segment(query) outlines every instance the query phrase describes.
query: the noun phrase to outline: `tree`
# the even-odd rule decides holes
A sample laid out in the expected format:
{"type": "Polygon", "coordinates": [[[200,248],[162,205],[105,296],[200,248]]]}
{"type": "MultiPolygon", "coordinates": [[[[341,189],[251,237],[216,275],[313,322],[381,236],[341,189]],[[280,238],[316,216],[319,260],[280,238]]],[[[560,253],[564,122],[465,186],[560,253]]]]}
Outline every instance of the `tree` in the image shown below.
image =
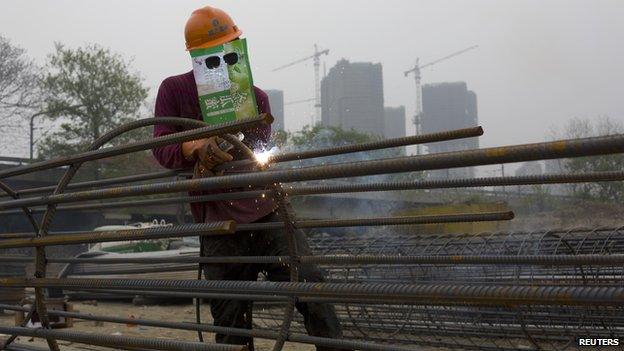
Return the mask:
{"type": "MultiPolygon", "coordinates": [[[[44,108],[48,117],[60,122],[60,129],[46,138],[40,147],[40,156],[46,158],[68,155],[83,151],[95,140],[107,131],[136,118],[147,96],[148,88],[143,86],[143,81],[139,74],[131,71],[130,63],[118,54],[98,45],[90,45],[75,49],[69,49],[58,43],[53,54],[49,56],[45,74],[42,80],[42,87],[45,93],[44,108]]],[[[112,145],[127,142],[141,134],[134,133],[111,141],[112,145]]],[[[98,161],[89,166],[95,179],[99,178],[104,169],[100,169],[98,161]]],[[[109,168],[116,168],[107,161],[109,168]]]]}
{"type": "Polygon", "coordinates": [[[38,89],[39,78],[37,74],[38,70],[33,62],[27,57],[24,49],[13,45],[10,40],[0,35],[0,134],[2,134],[2,148],[5,149],[17,144],[16,136],[22,135],[25,128],[24,120],[39,106],[40,96],[38,89]]]}
{"type": "Polygon", "coordinates": [[[291,144],[298,147],[308,147],[312,148],[331,147],[351,144],[368,142],[381,139],[378,137],[370,134],[359,132],[353,129],[346,130],[336,126],[324,126],[320,124],[317,124],[313,126],[307,125],[301,130],[291,136],[291,144]]]}
{"type": "MultiPolygon", "coordinates": [[[[380,136],[359,132],[353,129],[347,130],[337,126],[326,126],[319,124],[313,126],[306,125],[301,130],[291,134],[285,134],[287,140],[282,148],[283,152],[293,152],[311,150],[363,143],[381,140],[380,136]]],[[[299,161],[301,166],[316,165],[326,163],[336,163],[345,162],[362,161],[403,156],[404,152],[404,148],[389,148],[385,149],[376,150],[304,160],[299,161]]],[[[422,179],[423,175],[422,173],[409,172],[411,173],[394,174],[365,179],[361,177],[350,179],[348,181],[361,181],[365,182],[376,181],[411,180],[422,179]]]]}
{"type": "MultiPolygon", "coordinates": [[[[592,121],[588,119],[577,118],[570,120],[561,132],[554,131],[553,136],[557,138],[580,138],[618,134],[624,133],[624,124],[606,116],[602,116],[592,121]]],[[[611,155],[586,157],[566,159],[561,162],[562,168],[567,171],[573,173],[607,171],[624,170],[624,155],[620,154],[611,155]]],[[[569,188],[573,194],[581,198],[594,199],[605,201],[620,201],[624,195],[624,184],[621,182],[603,182],[599,183],[586,183],[570,184],[569,188]]]]}
{"type": "Polygon", "coordinates": [[[273,130],[272,132],[271,139],[270,141],[272,146],[275,146],[279,148],[284,148],[286,145],[291,135],[290,133],[284,130],[273,130]]]}

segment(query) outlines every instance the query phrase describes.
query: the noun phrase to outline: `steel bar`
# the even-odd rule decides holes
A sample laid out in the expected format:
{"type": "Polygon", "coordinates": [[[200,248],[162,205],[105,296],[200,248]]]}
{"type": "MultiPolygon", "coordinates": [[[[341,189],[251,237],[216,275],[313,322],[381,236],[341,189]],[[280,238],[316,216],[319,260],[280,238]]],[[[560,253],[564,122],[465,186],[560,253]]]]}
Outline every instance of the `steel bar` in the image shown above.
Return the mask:
{"type": "Polygon", "coordinates": [[[533,286],[454,284],[421,284],[337,283],[277,282],[182,280],[102,279],[5,278],[0,280],[1,285],[7,287],[40,287],[98,289],[128,289],[147,290],[156,289],[191,292],[220,292],[253,293],[290,296],[348,297],[386,299],[390,301],[407,301],[434,304],[457,303],[462,304],[477,303],[514,305],[535,304],[545,304],[624,306],[624,287],[582,286],[533,286]]]}
{"type": "MultiPolygon", "coordinates": [[[[341,265],[413,265],[418,264],[441,265],[531,265],[556,266],[573,266],[582,265],[601,266],[624,265],[624,254],[539,255],[444,255],[438,256],[428,255],[374,255],[366,254],[355,256],[335,255],[301,256],[297,259],[303,264],[319,264],[336,266],[341,265]]],[[[99,265],[110,264],[151,264],[170,263],[186,264],[243,263],[257,263],[261,264],[276,263],[290,263],[290,256],[227,256],[213,257],[179,256],[177,257],[138,257],[116,258],[49,258],[48,263],[95,264],[99,265]]],[[[0,262],[6,263],[15,262],[29,263],[34,261],[33,257],[19,256],[0,256],[0,262]]],[[[181,271],[188,270],[188,266],[184,265],[175,268],[181,271]]],[[[118,273],[129,273],[125,270],[119,270],[118,273]]]]}
{"type": "MultiPolygon", "coordinates": [[[[72,178],[83,162],[193,139],[190,134],[211,129],[199,120],[164,118],[140,120],[117,128],[93,142],[88,151],[71,158],[57,159],[1,171],[0,178],[69,164],[57,186],[24,189],[19,194],[5,187],[13,199],[0,202],[0,211],[22,208],[31,213],[33,206],[46,206],[36,237],[29,233],[0,233],[0,249],[36,247],[35,278],[12,277],[0,279],[0,289],[35,288],[35,306],[47,333],[48,315],[74,312],[47,312],[43,288],[55,288],[72,294],[88,292],[100,296],[147,296],[261,301],[255,320],[266,328],[249,330],[145,320],[149,325],[275,339],[274,351],[279,351],[287,339],[339,349],[387,350],[373,346],[379,340],[414,345],[482,350],[545,349],[563,349],[582,335],[609,337],[624,333],[624,238],[622,228],[528,232],[465,234],[422,234],[423,227],[400,227],[392,232],[385,226],[512,219],[513,212],[494,212],[445,215],[314,220],[296,221],[286,209],[285,196],[356,192],[611,181],[624,181],[624,171],[428,181],[328,184],[329,179],[549,159],[624,153],[624,135],[609,136],[367,161],[287,169],[277,167],[263,171],[190,180],[163,181],[155,184],[127,184],[160,178],[154,173],[70,184],[72,178]],[[105,257],[52,257],[44,250],[50,245],[193,236],[201,235],[200,225],[103,232],[48,232],[58,205],[62,210],[118,208],[173,203],[220,201],[264,196],[277,197],[284,217],[279,222],[242,224],[235,229],[232,222],[219,229],[226,235],[237,231],[284,230],[292,235],[294,228],[328,228],[309,232],[312,254],[299,255],[290,245],[286,256],[200,257],[191,250],[183,250],[190,256],[152,259],[101,254],[105,257]],[[274,263],[289,269],[291,282],[198,280],[181,280],[198,264],[274,263]],[[304,320],[292,314],[295,302],[333,303],[346,337],[365,340],[333,340],[302,335],[304,320]],[[101,149],[117,136],[133,129],[159,123],[174,124],[196,129],[148,141],[101,149]],[[267,185],[265,189],[196,196],[165,197],[101,203],[109,199],[190,191],[244,188],[267,185]],[[299,282],[297,268],[307,264],[320,264],[328,273],[325,283],[299,282]],[[59,278],[45,278],[47,265],[68,263],[59,278]],[[322,179],[322,186],[297,184],[282,190],[282,183],[322,179]],[[350,233],[334,228],[351,226],[384,226],[350,233]],[[131,279],[136,275],[153,274],[158,280],[131,279]],[[79,191],[64,194],[68,188],[79,191]]],[[[430,135],[273,156],[269,162],[282,162],[426,142],[430,135]]],[[[90,335],[87,343],[120,349],[145,349],[120,339],[121,345],[111,345],[107,335],[90,335]]],[[[29,257],[2,255],[0,262],[33,262],[29,257]]],[[[58,350],[57,335],[43,335],[52,350],[58,350]]],[[[115,322],[128,322],[124,317],[90,316],[115,322]]],[[[253,158],[224,165],[257,162],[253,158]]],[[[453,132],[438,134],[440,140],[451,137],[453,132]]],[[[184,173],[167,170],[160,175],[184,173]]],[[[179,343],[166,346],[183,349],[179,343]]]]}
{"type": "MultiPolygon", "coordinates": [[[[317,220],[301,220],[294,223],[296,228],[350,227],[355,226],[373,226],[396,225],[410,225],[421,224],[444,223],[469,222],[492,221],[501,221],[510,220],[514,218],[513,212],[509,211],[503,212],[491,212],[473,213],[451,214],[434,215],[412,216],[367,218],[347,219],[317,220]]],[[[265,222],[259,223],[238,224],[236,231],[248,231],[274,229],[278,229],[283,226],[283,222],[265,222]]]]}
{"type": "MultiPolygon", "coordinates": [[[[38,232],[40,228],[33,215],[33,212],[27,207],[22,207],[21,211],[27,218],[33,228],[34,232],[38,232]]],[[[4,183],[5,182],[0,181],[0,190],[1,190],[8,196],[14,199],[18,199],[20,197],[19,196],[11,187],[4,183]]]]}
{"type": "MultiPolygon", "coordinates": [[[[487,345],[498,346],[511,338],[526,339],[521,323],[525,324],[524,330],[544,348],[544,343],[561,342],[561,338],[573,341],[588,334],[609,337],[609,333],[621,334],[624,330],[624,309],[617,307],[586,306],[534,307],[527,309],[515,307],[464,307],[440,306],[433,310],[413,306],[367,305],[350,303],[336,306],[346,337],[362,337],[371,340],[392,338],[396,343],[417,344],[424,333],[435,329],[439,341],[457,336],[462,343],[455,347],[466,349],[472,337],[480,349],[487,345]]],[[[425,235],[421,234],[396,234],[366,239],[359,236],[338,236],[312,237],[312,248],[316,254],[334,254],[355,256],[371,254],[436,255],[442,256],[467,255],[494,256],[504,254],[508,256],[540,254],[561,256],[588,255],[605,256],[624,253],[624,239],[621,228],[581,228],[573,229],[542,230],[533,232],[425,235]]],[[[589,286],[621,286],[624,270],[621,264],[598,267],[591,266],[556,268],[552,266],[536,267],[507,267],[499,265],[480,267],[452,264],[448,266],[361,267],[329,267],[329,281],[404,282],[418,282],[429,281],[458,284],[520,284],[528,286],[573,284],[574,279],[578,284],[589,286]]],[[[279,318],[279,310],[256,311],[261,327],[272,327],[269,318],[279,318]]]]}
{"type": "MultiPolygon", "coordinates": [[[[568,173],[520,176],[448,179],[402,182],[386,182],[359,184],[321,185],[313,186],[295,186],[285,187],[285,191],[291,196],[342,193],[409,190],[455,188],[484,187],[489,186],[506,186],[552,184],[566,184],[571,183],[624,181],[624,171],[603,171],[605,172],[568,173]]],[[[199,202],[222,201],[264,197],[272,195],[270,190],[253,190],[248,191],[221,193],[217,194],[190,196],[166,197],[155,199],[121,201],[74,205],[62,205],[56,208],[59,211],[105,209],[152,206],[160,206],[168,204],[179,204],[199,202]]],[[[0,214],[17,214],[22,212],[18,210],[0,211],[0,214]]],[[[32,213],[42,212],[46,208],[31,208],[32,213]]]]}
{"type": "Polygon", "coordinates": [[[90,151],[66,157],[60,157],[55,159],[33,163],[28,165],[20,166],[0,171],[0,179],[9,177],[52,168],[105,158],[122,154],[151,149],[167,145],[228,133],[236,132],[250,128],[262,124],[268,124],[272,123],[273,119],[269,114],[262,114],[256,117],[228,122],[212,126],[204,126],[203,122],[185,118],[161,117],[136,121],[145,125],[160,124],[164,124],[168,121],[181,125],[190,125],[194,126],[203,125],[201,127],[148,140],[142,141],[90,151]]]}
{"type": "Polygon", "coordinates": [[[31,346],[29,344],[29,346],[17,344],[13,344],[6,347],[6,351],[50,351],[47,349],[31,346]]]}
{"type": "Polygon", "coordinates": [[[624,153],[624,135],[619,135],[609,136],[500,147],[397,158],[306,167],[297,169],[278,170],[256,173],[214,177],[153,184],[111,188],[99,190],[74,192],[73,193],[6,201],[0,202],[0,210],[29,206],[75,202],[132,196],[179,192],[190,190],[194,191],[238,187],[258,186],[282,182],[289,182],[382,174],[484,165],[559,158],[589,156],[603,154],[624,153]]]}
{"type": "Polygon", "coordinates": [[[18,327],[8,327],[0,326],[0,333],[41,338],[51,338],[79,343],[109,347],[120,347],[145,348],[154,350],[177,351],[237,351],[248,350],[245,346],[228,345],[220,344],[211,344],[195,342],[186,342],[163,339],[147,338],[113,335],[106,335],[48,329],[38,329],[18,327]]]}
{"type": "MultiPolygon", "coordinates": [[[[273,199],[277,205],[277,213],[278,217],[283,223],[283,232],[286,236],[287,250],[288,255],[294,259],[287,266],[290,282],[298,282],[300,279],[300,274],[301,266],[294,258],[298,257],[300,248],[296,241],[296,233],[294,213],[291,205],[280,183],[273,183],[270,187],[273,191],[273,199]]],[[[272,349],[274,351],[281,351],[288,338],[294,317],[297,301],[296,296],[289,296],[287,300],[279,330],[272,349]]],[[[199,309],[200,307],[199,300],[196,300],[197,312],[197,322],[200,323],[200,316],[199,309]]],[[[243,145],[241,149],[245,149],[249,153],[253,153],[243,145]]]]}
{"type": "Polygon", "coordinates": [[[196,298],[209,299],[219,299],[242,300],[261,302],[286,302],[289,297],[257,294],[241,294],[213,293],[190,292],[168,291],[162,291],[158,290],[154,291],[130,290],[124,289],[114,289],[103,291],[105,292],[91,289],[64,289],[64,291],[87,292],[98,294],[109,294],[129,296],[145,296],[167,298],[173,298],[192,299],[196,298]]]}
{"type": "MultiPolygon", "coordinates": [[[[66,189],[73,189],[71,190],[79,189],[99,187],[129,183],[150,180],[158,179],[177,176],[180,172],[180,170],[165,170],[142,174],[109,178],[97,180],[72,183],[67,185],[66,189]]],[[[57,185],[47,186],[14,190],[19,197],[24,197],[24,195],[29,195],[43,193],[48,193],[54,191],[57,185]]],[[[1,198],[7,195],[0,195],[1,198]]]]}
{"type": "Polygon", "coordinates": [[[400,182],[385,182],[362,184],[328,185],[308,186],[295,186],[285,189],[292,196],[337,193],[384,191],[409,190],[455,188],[483,187],[492,186],[505,186],[528,185],[598,182],[624,181],[624,171],[606,171],[604,172],[570,173],[498,177],[466,178],[400,182]]]}
{"type": "MultiPolygon", "coordinates": [[[[294,227],[303,228],[345,227],[366,226],[403,225],[468,222],[497,221],[506,221],[514,218],[514,213],[509,211],[501,212],[488,212],[411,216],[340,219],[306,220],[297,221],[294,227]]],[[[6,233],[7,238],[32,238],[24,240],[19,239],[0,241],[0,249],[5,248],[39,246],[64,244],[67,237],[81,236],[89,242],[96,242],[103,232],[51,232],[45,242],[54,242],[54,244],[45,244],[41,241],[33,238],[32,233],[6,233]],[[32,243],[43,243],[37,245],[32,243]]],[[[262,222],[238,224],[231,230],[237,231],[276,230],[283,228],[285,222],[262,222]]],[[[186,230],[185,228],[173,227],[168,230],[170,237],[176,236],[174,232],[186,230]]],[[[107,241],[115,240],[115,234],[122,231],[112,231],[110,236],[106,236],[107,241]]],[[[134,231],[155,230],[160,228],[147,228],[128,231],[134,231]]],[[[143,239],[138,235],[134,240],[138,240],[143,239]]],[[[84,241],[76,241],[73,243],[84,243],[84,241]]],[[[196,234],[178,236],[192,236],[196,234]]],[[[150,237],[146,239],[154,239],[150,237]]]]}
{"type": "Polygon", "coordinates": [[[33,233],[29,233],[24,232],[20,233],[4,233],[0,234],[0,239],[5,239],[24,238],[31,238],[34,236],[33,233]]]}
{"type": "Polygon", "coordinates": [[[33,237],[29,239],[12,239],[0,241],[0,249],[4,249],[26,247],[35,247],[59,245],[66,245],[103,242],[139,240],[167,238],[174,237],[220,235],[233,234],[235,231],[236,223],[232,221],[217,222],[181,225],[173,227],[161,227],[121,230],[79,233],[67,235],[56,235],[41,237],[33,237]]]}
{"type": "MultiPolygon", "coordinates": [[[[388,235],[371,240],[361,236],[341,237],[328,237],[321,240],[313,238],[312,243],[316,253],[334,252],[344,254],[358,255],[364,252],[375,253],[379,252],[400,253],[412,252],[419,254],[430,252],[453,255],[463,252],[490,253],[498,254],[505,252],[510,254],[542,252],[552,255],[570,256],[577,252],[597,252],[602,247],[608,250],[604,253],[622,252],[622,246],[616,244],[622,236],[616,228],[580,229],[561,229],[538,232],[488,233],[472,235],[454,234],[432,235],[388,235]],[[561,243],[562,238],[570,242],[576,248],[572,252],[562,249],[557,250],[557,243],[561,243]],[[442,251],[437,247],[443,247],[442,251]]],[[[391,337],[398,343],[419,344],[420,338],[409,333],[418,325],[418,320],[423,320],[422,333],[426,333],[429,328],[436,327],[441,337],[449,337],[452,325],[460,325],[464,332],[454,331],[455,335],[463,335],[463,341],[470,336],[468,326],[459,324],[463,313],[474,313],[476,318],[483,319],[488,312],[491,316],[487,321],[503,323],[501,327],[508,331],[499,335],[491,334],[490,338],[506,338],[511,332],[520,330],[513,320],[500,320],[505,316],[503,311],[490,311],[478,309],[471,311],[447,310],[450,326],[440,326],[426,314],[396,315],[382,320],[383,313],[394,313],[398,310],[414,311],[414,307],[371,306],[355,305],[352,303],[383,303],[384,301],[370,301],[326,298],[325,302],[338,302],[347,303],[353,314],[353,308],[367,312],[367,317],[360,320],[348,314],[338,305],[338,312],[346,335],[356,338],[364,337],[368,340],[375,340],[375,335],[382,339],[403,329],[401,336],[391,337]],[[357,332],[358,328],[367,331],[364,335],[357,332]]],[[[415,279],[439,280],[455,277],[468,281],[479,280],[479,271],[442,271],[439,277],[420,277],[420,273],[407,267],[403,270],[408,274],[400,278],[395,270],[381,270],[380,274],[404,281],[415,279]]],[[[540,320],[546,323],[534,337],[552,339],[546,333],[550,330],[554,332],[560,328],[556,323],[570,324],[575,322],[569,319],[558,322],[554,320],[556,313],[551,311],[540,320]]],[[[577,321],[587,311],[597,307],[588,306],[583,310],[569,310],[570,317],[577,321]]],[[[374,271],[365,270],[366,276],[356,278],[370,281],[380,281],[374,271]]],[[[495,265],[490,271],[493,278],[506,273],[495,265]]],[[[603,312],[595,317],[609,325],[617,325],[608,321],[608,315],[603,312]]],[[[486,337],[485,326],[479,326],[481,332],[474,331],[472,335],[486,337]]],[[[340,272],[333,269],[330,276],[341,281],[347,278],[339,276],[340,272]]],[[[348,268],[350,280],[359,271],[348,268]]],[[[443,318],[440,311],[432,312],[436,317],[435,321],[443,318]]],[[[588,328],[586,333],[598,335],[598,330],[588,328]]],[[[518,313],[511,310],[507,312],[513,317],[518,313]]],[[[523,318],[530,322],[532,317],[533,314],[523,318]]],[[[274,318],[281,319],[280,314],[276,313],[274,318]]],[[[172,295],[183,294],[179,292],[167,293],[172,295]]],[[[441,346],[441,341],[436,341],[434,345],[441,346]]],[[[187,297],[192,297],[194,293],[187,293],[187,297]]],[[[590,321],[587,316],[580,320],[590,321]]]]}
{"type": "MultiPolygon", "coordinates": [[[[96,321],[125,324],[130,324],[155,327],[185,330],[201,331],[231,335],[254,337],[268,339],[277,339],[278,333],[271,330],[247,329],[215,326],[207,324],[200,324],[185,322],[172,322],[155,320],[114,317],[107,316],[83,314],[74,312],[58,311],[50,311],[49,314],[53,316],[67,317],[71,318],[96,321]]],[[[288,335],[288,341],[317,345],[318,346],[342,348],[351,348],[360,350],[381,351],[406,351],[412,350],[401,346],[396,346],[363,342],[354,340],[334,339],[319,337],[311,337],[307,335],[292,333],[288,335]]],[[[19,306],[0,304],[0,309],[4,309],[16,311],[23,311],[29,309],[19,306]]]]}
{"type": "MultiPolygon", "coordinates": [[[[468,128],[427,134],[388,139],[356,144],[346,145],[321,149],[270,155],[266,163],[268,164],[315,158],[382,149],[411,145],[453,140],[465,138],[476,137],[483,135],[483,130],[481,126],[468,128]]],[[[217,166],[216,170],[225,170],[242,166],[255,164],[255,160],[246,159],[246,160],[233,161],[217,166]]]]}
{"type": "MultiPolygon", "coordinates": [[[[234,200],[250,198],[258,198],[271,195],[271,190],[252,190],[252,191],[224,193],[205,195],[190,196],[162,197],[152,199],[119,201],[112,202],[92,203],[88,203],[76,205],[61,205],[57,207],[57,211],[71,211],[76,210],[80,211],[87,210],[96,210],[122,208],[136,207],[159,206],[174,204],[184,204],[196,202],[204,202],[230,200],[234,200]]],[[[18,210],[8,210],[6,211],[0,211],[0,215],[15,214],[23,213],[18,210]]],[[[45,211],[46,207],[31,208],[31,212],[38,213],[45,211]]]]}
{"type": "Polygon", "coordinates": [[[278,154],[270,156],[268,161],[269,163],[282,162],[336,155],[389,148],[419,144],[429,143],[475,137],[483,135],[483,128],[480,126],[467,128],[433,133],[381,140],[357,144],[340,146],[317,150],[313,150],[278,154]]]}
{"type": "MultiPolygon", "coordinates": [[[[247,300],[256,302],[285,303],[289,300],[289,296],[283,296],[259,294],[206,293],[196,292],[164,291],[135,290],[119,289],[113,289],[101,291],[90,289],[64,289],[64,291],[87,292],[97,294],[112,295],[135,296],[145,296],[169,298],[175,298],[192,299],[196,298],[209,299],[247,300]]],[[[398,300],[390,302],[386,299],[381,298],[347,297],[341,297],[337,296],[331,297],[307,296],[301,296],[296,299],[301,302],[324,303],[343,303],[372,304],[405,303],[404,301],[398,300]]],[[[281,319],[281,316],[273,316],[277,319],[281,319]]]]}
{"type": "MultiPolygon", "coordinates": [[[[147,119],[131,122],[118,127],[108,132],[94,140],[85,152],[95,152],[120,135],[141,127],[148,125],[167,124],[174,124],[178,126],[186,126],[202,122],[189,119],[163,117],[156,119],[147,119]]],[[[46,296],[42,288],[35,288],[35,310],[43,328],[50,328],[49,318],[47,312],[46,296]]],[[[72,163],[67,169],[59,180],[53,194],[60,194],[64,192],[65,188],[71,181],[84,162],[80,161],[72,163]]],[[[46,210],[43,214],[37,235],[37,237],[44,237],[48,232],[53,219],[56,213],[56,205],[52,204],[47,206],[46,210]]],[[[35,277],[45,277],[47,273],[46,250],[45,246],[35,247],[36,260],[35,265],[35,277]]],[[[57,341],[52,337],[48,337],[46,340],[51,351],[60,351],[57,341]]],[[[175,137],[173,134],[168,137],[175,137]]]]}

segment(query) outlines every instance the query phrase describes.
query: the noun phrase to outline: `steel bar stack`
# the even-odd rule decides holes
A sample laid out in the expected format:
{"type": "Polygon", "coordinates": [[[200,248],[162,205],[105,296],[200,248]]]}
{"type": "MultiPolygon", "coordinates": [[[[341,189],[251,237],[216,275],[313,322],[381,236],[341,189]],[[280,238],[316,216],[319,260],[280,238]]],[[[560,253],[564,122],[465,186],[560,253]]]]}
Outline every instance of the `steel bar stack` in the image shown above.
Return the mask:
{"type": "Polygon", "coordinates": [[[225,136],[273,121],[268,114],[210,127],[196,120],[163,117],[136,121],[105,134],[83,153],[0,171],[0,187],[7,195],[0,200],[2,214],[22,212],[33,226],[32,232],[0,233],[0,250],[33,249],[32,255],[1,254],[1,264],[34,262],[34,276],[0,278],[0,289],[33,288],[35,293],[34,312],[16,304],[1,304],[0,309],[28,312],[23,326],[0,326],[0,333],[12,335],[0,349],[23,349],[28,346],[12,345],[16,336],[45,338],[50,350],[60,350],[57,339],[117,349],[166,350],[245,350],[243,346],[181,340],[171,340],[84,333],[51,329],[49,319],[54,316],[255,337],[275,340],[273,350],[279,351],[287,341],[344,349],[371,350],[413,350],[421,346],[487,350],[538,349],[563,349],[573,344],[578,336],[612,337],[623,332],[624,287],[622,281],[624,248],[619,229],[469,234],[393,233],[392,228],[425,224],[513,220],[514,214],[510,211],[401,216],[382,214],[370,218],[354,212],[351,218],[301,219],[287,207],[289,197],[333,193],[607,181],[622,181],[623,171],[524,177],[503,177],[451,180],[311,185],[307,182],[527,161],[604,155],[624,152],[624,135],[618,135],[363,161],[300,166],[297,162],[307,159],[478,136],[483,133],[481,127],[310,151],[272,155],[267,166],[259,164],[252,158],[223,165],[222,169],[239,164],[258,165],[256,172],[194,179],[167,178],[186,174],[184,169],[77,183],[70,182],[83,163],[216,135],[225,136]],[[242,299],[261,302],[254,329],[225,328],[206,324],[133,319],[47,310],[46,289],[183,297],[242,299]],[[236,235],[240,232],[261,229],[283,230],[287,233],[315,227],[312,239],[315,256],[301,255],[294,244],[286,256],[121,258],[48,257],[46,249],[51,246],[192,236],[236,235]],[[56,212],[81,209],[115,208],[272,196],[280,206],[281,222],[241,224],[230,221],[176,225],[164,228],[56,233],[49,231],[56,212]],[[179,280],[49,276],[47,268],[50,263],[67,263],[92,274],[117,266],[134,273],[152,269],[187,269],[199,263],[282,263],[291,269],[290,282],[179,280]],[[293,307],[296,301],[334,303],[345,328],[343,340],[306,335],[293,307]],[[3,179],[58,167],[67,167],[55,188],[11,189],[3,179]],[[188,129],[175,134],[120,146],[102,147],[125,132],[157,124],[172,124],[188,129]],[[299,282],[298,266],[312,263],[321,264],[329,273],[326,283],[299,282]],[[256,187],[259,189],[198,196],[179,196],[179,192],[256,187]],[[43,328],[24,328],[30,317],[36,314],[43,328]],[[331,229],[340,227],[352,230],[350,235],[335,235],[331,229]],[[365,227],[377,229],[363,234],[358,228],[365,227]],[[140,198],[157,194],[159,198],[140,198]]]}
{"type": "MultiPolygon", "coordinates": [[[[572,285],[577,292],[589,292],[591,287],[610,287],[618,290],[624,283],[624,228],[604,228],[580,229],[544,230],[532,232],[505,232],[470,234],[411,235],[399,234],[363,238],[355,235],[331,236],[324,232],[312,236],[313,251],[327,260],[325,264],[331,282],[351,281],[388,283],[405,282],[433,282],[455,288],[465,284],[479,284],[483,286],[503,286],[499,294],[513,294],[512,287],[549,288],[572,285]],[[358,265],[380,255],[387,260],[382,264],[358,265]]],[[[407,344],[439,345],[465,349],[516,349],[521,347],[550,349],[558,348],[576,338],[594,335],[609,338],[624,333],[624,313],[621,300],[612,306],[606,306],[597,302],[586,305],[517,305],[512,307],[485,302],[480,306],[471,305],[439,306],[405,304],[385,305],[346,303],[336,305],[343,325],[349,337],[371,340],[391,340],[407,344]]],[[[264,308],[257,311],[261,327],[273,327],[279,313],[278,308],[264,308]]],[[[295,326],[301,330],[302,320],[295,326]]]]}

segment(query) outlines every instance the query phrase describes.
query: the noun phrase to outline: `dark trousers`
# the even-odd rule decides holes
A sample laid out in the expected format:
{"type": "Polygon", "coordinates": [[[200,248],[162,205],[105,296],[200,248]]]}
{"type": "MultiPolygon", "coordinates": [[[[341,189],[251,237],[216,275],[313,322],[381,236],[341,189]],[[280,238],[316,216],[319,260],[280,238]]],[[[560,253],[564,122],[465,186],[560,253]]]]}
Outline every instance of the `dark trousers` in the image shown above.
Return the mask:
{"type": "MultiPolygon", "coordinates": [[[[203,252],[205,256],[274,256],[289,255],[287,239],[283,230],[263,230],[252,232],[240,232],[230,236],[208,237],[203,238],[203,252]]],[[[244,280],[253,281],[257,280],[258,275],[261,271],[269,281],[290,281],[288,266],[277,264],[207,264],[202,267],[207,280],[244,280]]],[[[332,338],[339,338],[343,335],[333,305],[320,303],[297,303],[296,308],[303,315],[305,327],[309,335],[332,338]]],[[[211,313],[216,326],[252,329],[252,301],[211,299],[210,303],[211,313]]],[[[299,280],[309,282],[324,282],[323,272],[315,264],[300,265],[299,280]]],[[[253,339],[248,337],[216,334],[216,343],[248,345],[249,350],[253,351],[253,339]]],[[[311,252],[304,233],[298,229],[295,236],[299,255],[310,255],[311,252]]],[[[257,221],[262,222],[281,221],[276,214],[271,214],[257,221]]],[[[317,351],[338,351],[338,349],[317,346],[317,351]]]]}

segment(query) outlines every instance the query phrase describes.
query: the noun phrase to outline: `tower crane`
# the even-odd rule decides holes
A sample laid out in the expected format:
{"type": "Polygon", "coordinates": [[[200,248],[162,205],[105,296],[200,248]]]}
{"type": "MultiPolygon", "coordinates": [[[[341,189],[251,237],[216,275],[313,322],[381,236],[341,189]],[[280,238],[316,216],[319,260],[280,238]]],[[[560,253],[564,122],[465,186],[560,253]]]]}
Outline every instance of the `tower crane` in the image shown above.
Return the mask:
{"type": "Polygon", "coordinates": [[[284,103],[285,107],[287,105],[292,105],[302,103],[313,101],[315,101],[315,98],[307,98],[309,99],[305,99],[299,100],[291,101],[284,103]]]}
{"type": "MultiPolygon", "coordinates": [[[[474,45],[459,51],[455,52],[443,57],[422,65],[419,65],[419,60],[417,57],[414,67],[404,72],[405,78],[411,73],[415,74],[414,75],[416,87],[416,95],[415,114],[414,121],[416,128],[416,134],[422,134],[422,116],[423,112],[422,101],[421,74],[421,69],[428,67],[451,58],[469,51],[478,47],[478,45],[474,45]]],[[[417,154],[421,155],[421,145],[417,145],[417,154]]]]}
{"type": "Polygon", "coordinates": [[[328,55],[330,49],[319,50],[317,44],[314,45],[314,54],[298,60],[292,62],[278,67],[271,71],[277,71],[297,64],[312,59],[314,68],[314,90],[315,112],[315,120],[313,124],[320,121],[321,108],[320,85],[320,57],[323,55],[328,55]]]}

